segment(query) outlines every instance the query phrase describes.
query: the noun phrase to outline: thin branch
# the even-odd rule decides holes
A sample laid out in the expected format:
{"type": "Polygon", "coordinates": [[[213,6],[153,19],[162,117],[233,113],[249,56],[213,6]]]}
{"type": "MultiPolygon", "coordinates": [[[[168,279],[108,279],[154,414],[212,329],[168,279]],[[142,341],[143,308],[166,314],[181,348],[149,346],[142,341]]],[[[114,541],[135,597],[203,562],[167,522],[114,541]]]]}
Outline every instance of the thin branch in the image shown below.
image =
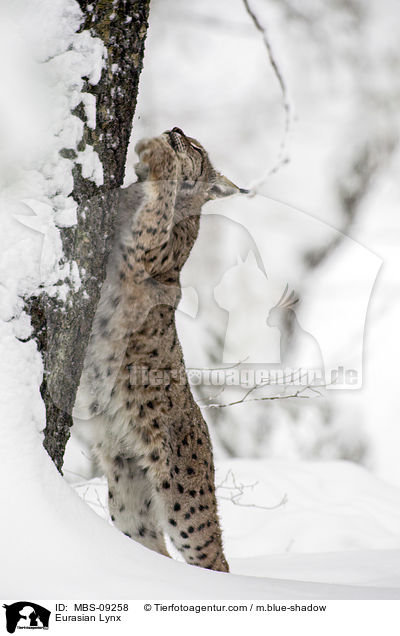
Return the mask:
{"type": "Polygon", "coordinates": [[[225,392],[225,387],[221,387],[214,395],[209,395],[199,399],[197,402],[198,405],[201,406],[201,404],[205,402],[209,402],[216,399],[225,392]]]}
{"type": "MultiPolygon", "coordinates": [[[[63,474],[68,473],[71,475],[73,475],[80,478],[83,482],[83,484],[86,484],[87,480],[87,478],[83,475],[79,473],[67,469],[63,469],[63,474]]],[[[73,483],[71,487],[75,487],[83,485],[78,483],[73,483]]]]}
{"type": "Polygon", "coordinates": [[[263,506],[256,504],[245,504],[241,502],[236,500],[234,496],[229,497],[219,496],[218,497],[219,500],[224,500],[232,502],[235,505],[242,507],[252,508],[266,510],[272,510],[277,509],[285,505],[288,501],[287,494],[285,493],[280,502],[279,502],[273,506],[263,506]]]}
{"type": "Polygon", "coordinates": [[[231,495],[228,497],[218,495],[218,499],[229,501],[235,505],[242,507],[252,508],[266,510],[274,510],[285,505],[288,500],[287,494],[285,493],[280,502],[272,506],[264,506],[256,504],[246,504],[241,502],[240,500],[244,494],[245,489],[249,489],[253,490],[257,483],[246,485],[241,483],[237,484],[235,476],[232,470],[229,469],[224,479],[216,488],[218,490],[226,490],[231,491],[231,495]],[[228,481],[229,478],[232,482],[234,486],[225,485],[228,481]]]}
{"type": "MultiPolygon", "coordinates": [[[[246,399],[255,391],[266,386],[271,386],[270,380],[266,380],[249,388],[242,398],[239,401],[225,405],[227,406],[238,403],[241,403],[251,401],[255,401],[246,399]]],[[[199,399],[197,403],[200,408],[210,407],[214,408],[221,405],[211,404],[201,404],[202,402],[207,401],[209,402],[223,394],[226,388],[224,385],[216,394],[199,399]]],[[[322,397],[322,393],[312,385],[308,384],[305,388],[304,386],[302,390],[308,389],[318,395],[318,397],[322,397]]],[[[298,382],[301,382],[306,375],[308,371],[304,371],[304,373],[299,375],[298,382]]],[[[257,399],[277,399],[283,396],[275,396],[274,398],[268,397],[257,399]]],[[[285,396],[285,398],[290,397],[299,397],[296,395],[294,396],[285,396]]],[[[232,368],[236,366],[241,363],[237,363],[230,368],[232,368]]],[[[324,385],[324,389],[325,388],[330,385],[324,385]]]]}
{"type": "MultiPolygon", "coordinates": [[[[257,398],[247,399],[245,397],[249,394],[249,390],[241,399],[228,403],[224,404],[217,404],[199,405],[201,409],[208,408],[224,408],[240,404],[258,401],[266,401],[281,400],[285,400],[293,398],[305,399],[309,399],[312,397],[308,395],[303,395],[304,391],[309,390],[313,391],[315,393],[320,397],[323,395],[314,387],[310,386],[306,386],[298,390],[292,394],[284,395],[266,396],[257,398]]],[[[253,387],[253,389],[261,387],[259,386],[257,387],[253,387]]]]}
{"type": "Polygon", "coordinates": [[[218,367],[201,367],[203,368],[195,367],[186,367],[186,371],[210,371],[229,370],[235,368],[236,368],[242,364],[244,364],[249,357],[249,355],[235,363],[228,366],[218,367]]]}
{"type": "Polygon", "coordinates": [[[285,119],[283,136],[281,142],[277,160],[274,166],[267,171],[263,177],[255,181],[250,189],[252,195],[256,194],[258,190],[271,175],[276,173],[279,169],[290,161],[289,150],[290,140],[294,118],[293,107],[290,99],[287,85],[283,74],[281,70],[269,38],[266,27],[262,25],[250,5],[248,0],[243,0],[244,5],[256,28],[262,35],[263,41],[267,51],[270,63],[280,86],[285,119]]]}
{"type": "Polygon", "coordinates": [[[72,485],[72,487],[86,504],[96,507],[100,508],[109,519],[109,512],[107,508],[104,504],[99,494],[98,487],[106,488],[105,483],[93,485],[90,481],[84,481],[84,482],[72,485]],[[89,491],[94,492],[97,502],[87,498],[89,491]],[[82,488],[86,489],[82,493],[78,490],[82,488]]]}

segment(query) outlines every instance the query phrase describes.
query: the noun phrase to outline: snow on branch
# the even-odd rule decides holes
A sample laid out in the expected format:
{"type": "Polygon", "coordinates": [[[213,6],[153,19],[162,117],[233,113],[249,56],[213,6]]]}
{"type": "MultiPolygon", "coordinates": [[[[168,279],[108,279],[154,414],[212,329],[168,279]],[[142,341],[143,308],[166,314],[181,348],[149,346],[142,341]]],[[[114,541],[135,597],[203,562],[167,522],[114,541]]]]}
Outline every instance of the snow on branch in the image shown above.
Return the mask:
{"type": "Polygon", "coordinates": [[[270,63],[280,86],[285,119],[283,135],[280,145],[277,161],[264,175],[253,183],[250,189],[252,194],[256,194],[258,190],[271,175],[276,173],[279,169],[290,161],[289,149],[294,117],[293,105],[290,99],[287,85],[270,40],[266,27],[262,25],[250,5],[248,0],[243,0],[244,5],[256,28],[262,35],[263,41],[268,54],[270,63]]]}

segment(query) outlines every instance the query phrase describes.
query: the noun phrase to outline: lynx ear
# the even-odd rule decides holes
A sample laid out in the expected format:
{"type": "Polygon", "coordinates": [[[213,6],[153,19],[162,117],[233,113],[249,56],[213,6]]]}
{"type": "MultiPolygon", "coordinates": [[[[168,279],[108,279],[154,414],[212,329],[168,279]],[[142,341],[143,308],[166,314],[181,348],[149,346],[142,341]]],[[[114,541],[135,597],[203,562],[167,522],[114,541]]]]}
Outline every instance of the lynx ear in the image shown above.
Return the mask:
{"type": "Polygon", "coordinates": [[[234,184],[228,179],[224,176],[218,173],[217,173],[215,181],[211,187],[209,191],[209,195],[210,199],[214,199],[221,198],[235,194],[241,192],[247,192],[234,184]]]}

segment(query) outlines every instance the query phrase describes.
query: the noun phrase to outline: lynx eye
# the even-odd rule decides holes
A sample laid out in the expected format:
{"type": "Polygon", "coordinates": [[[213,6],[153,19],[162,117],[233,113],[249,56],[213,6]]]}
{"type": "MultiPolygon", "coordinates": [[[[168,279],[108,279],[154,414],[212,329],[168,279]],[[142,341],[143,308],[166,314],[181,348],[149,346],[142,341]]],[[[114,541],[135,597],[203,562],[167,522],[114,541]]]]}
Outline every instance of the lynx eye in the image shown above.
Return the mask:
{"type": "Polygon", "coordinates": [[[190,146],[200,154],[201,159],[200,170],[200,174],[203,174],[204,166],[204,157],[203,150],[195,144],[194,143],[190,141],[190,146]]]}

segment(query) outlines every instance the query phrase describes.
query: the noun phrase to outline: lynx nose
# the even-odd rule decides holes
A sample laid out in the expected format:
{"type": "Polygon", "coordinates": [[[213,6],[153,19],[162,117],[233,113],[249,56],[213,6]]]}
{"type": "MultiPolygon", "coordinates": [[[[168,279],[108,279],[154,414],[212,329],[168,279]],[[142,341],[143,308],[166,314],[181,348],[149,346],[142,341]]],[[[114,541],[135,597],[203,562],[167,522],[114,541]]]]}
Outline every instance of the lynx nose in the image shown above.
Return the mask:
{"type": "Polygon", "coordinates": [[[167,134],[176,133],[184,137],[186,137],[186,136],[183,132],[179,127],[175,127],[170,130],[167,130],[163,132],[163,134],[167,134]]]}
{"type": "Polygon", "coordinates": [[[175,151],[183,150],[184,146],[183,140],[186,140],[186,136],[184,134],[182,130],[175,126],[171,131],[166,131],[170,144],[175,151]]]}
{"type": "Polygon", "coordinates": [[[174,127],[171,132],[180,134],[181,135],[185,137],[185,135],[182,130],[178,127],[174,127]]]}

